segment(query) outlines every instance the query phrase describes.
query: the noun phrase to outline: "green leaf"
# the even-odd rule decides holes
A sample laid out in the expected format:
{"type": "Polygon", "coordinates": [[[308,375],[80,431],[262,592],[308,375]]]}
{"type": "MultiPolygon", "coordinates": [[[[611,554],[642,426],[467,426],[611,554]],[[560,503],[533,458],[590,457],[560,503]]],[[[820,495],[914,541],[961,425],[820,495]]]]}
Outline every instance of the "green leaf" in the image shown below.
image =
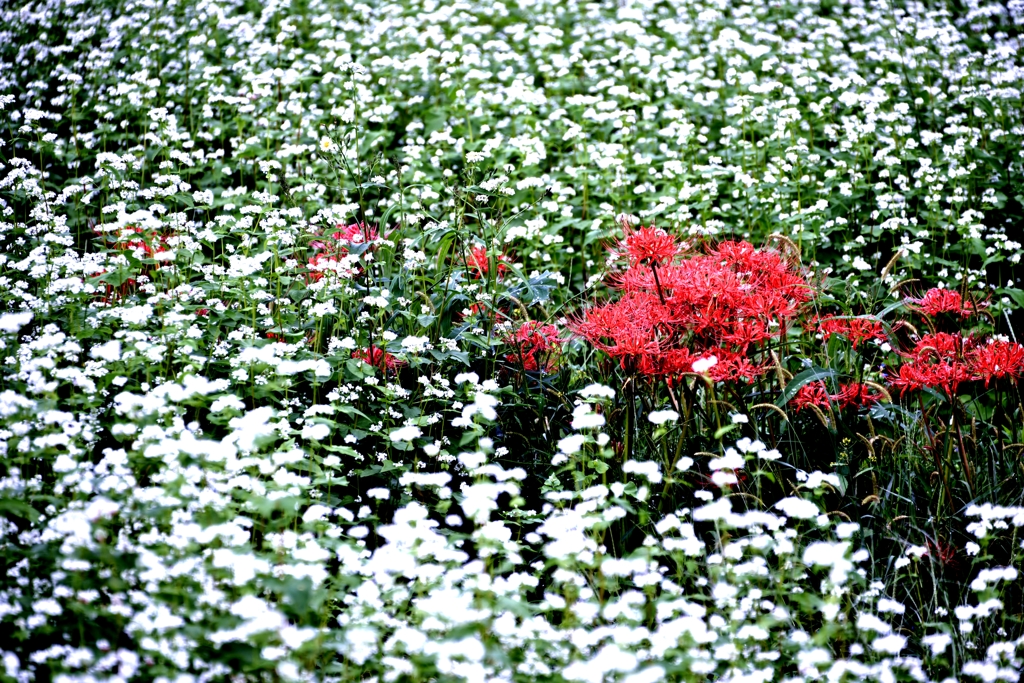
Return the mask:
{"type": "Polygon", "coordinates": [[[817,367],[811,367],[796,375],[787,385],[782,394],[776,402],[777,407],[783,407],[805,386],[810,383],[836,377],[837,373],[833,370],[817,367]]]}
{"type": "Polygon", "coordinates": [[[1011,298],[1019,307],[1024,308],[1024,290],[1017,289],[1013,288],[1007,288],[1003,290],[1005,294],[1011,298]]]}
{"type": "Polygon", "coordinates": [[[0,500],[0,510],[5,511],[34,523],[39,519],[40,514],[36,509],[24,502],[11,499],[4,498],[0,500]]]}
{"type": "Polygon", "coordinates": [[[513,273],[519,277],[530,293],[530,298],[524,303],[529,303],[534,301],[543,300],[547,297],[543,297],[534,285],[515,264],[506,261],[505,264],[513,273]]]}
{"type": "Polygon", "coordinates": [[[880,312],[874,316],[862,316],[868,319],[876,318],[880,321],[884,319],[889,313],[905,306],[905,301],[898,301],[887,306],[880,312]]]}
{"type": "Polygon", "coordinates": [[[713,438],[717,440],[721,439],[724,435],[738,428],[738,424],[731,424],[720,427],[716,430],[713,438]]]}

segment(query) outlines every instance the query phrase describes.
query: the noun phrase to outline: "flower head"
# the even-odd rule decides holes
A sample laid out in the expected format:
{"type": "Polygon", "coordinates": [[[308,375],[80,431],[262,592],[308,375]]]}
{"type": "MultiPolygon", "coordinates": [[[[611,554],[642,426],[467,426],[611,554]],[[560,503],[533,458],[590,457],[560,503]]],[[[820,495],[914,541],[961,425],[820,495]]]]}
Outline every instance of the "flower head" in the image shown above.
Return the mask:
{"type": "Polygon", "coordinates": [[[352,352],[351,357],[362,361],[370,365],[377,367],[386,372],[392,371],[405,364],[389,352],[372,345],[365,349],[358,349],[352,352]]]}
{"type": "Polygon", "coordinates": [[[505,342],[515,348],[514,352],[506,355],[506,360],[512,363],[521,364],[523,369],[529,371],[536,371],[541,370],[549,372],[554,370],[558,356],[561,351],[562,340],[558,335],[558,329],[553,325],[546,325],[533,321],[528,321],[506,338],[505,342]]]}
{"type": "Polygon", "coordinates": [[[800,388],[790,401],[797,412],[812,406],[821,407],[827,407],[830,402],[830,397],[824,382],[819,381],[806,384],[800,388]]]}
{"type": "Polygon", "coordinates": [[[932,288],[925,293],[924,297],[918,300],[911,300],[916,304],[915,309],[924,315],[930,317],[934,317],[944,313],[951,313],[964,318],[972,316],[981,308],[988,306],[986,302],[977,303],[965,302],[959,291],[939,288],[932,288]]]}
{"type": "Polygon", "coordinates": [[[877,390],[873,391],[868,385],[856,382],[851,382],[840,386],[838,393],[831,395],[830,398],[841,409],[849,407],[865,407],[879,402],[887,397],[877,390]]]}
{"type": "Polygon", "coordinates": [[[630,266],[664,266],[670,263],[679,251],[676,238],[665,231],[652,226],[633,230],[627,223],[623,222],[625,237],[617,243],[617,251],[628,258],[630,266]]]}
{"type": "Polygon", "coordinates": [[[372,226],[368,226],[364,223],[355,223],[344,226],[338,226],[340,229],[332,233],[332,238],[339,243],[358,244],[366,243],[376,241],[379,237],[379,233],[376,227],[372,226]]]}
{"type": "MultiPolygon", "coordinates": [[[[490,258],[486,247],[478,245],[471,248],[469,253],[466,258],[466,265],[472,272],[474,277],[479,279],[487,276],[490,271],[490,258]]],[[[495,258],[496,268],[495,266],[496,276],[499,281],[509,269],[507,265],[510,261],[505,254],[498,254],[495,258]]]]}
{"type": "Polygon", "coordinates": [[[618,359],[624,369],[670,380],[693,370],[693,362],[713,355],[720,361],[713,368],[701,369],[714,381],[750,381],[764,374],[768,366],[754,355],[759,347],[786,334],[785,322],[794,317],[813,291],[800,272],[777,252],[757,249],[747,242],[725,242],[678,262],[673,261],[679,250],[673,238],[654,228],[642,228],[634,232],[626,227],[626,239],[618,243],[618,251],[629,257],[629,269],[616,276],[613,285],[623,293],[618,300],[589,309],[569,327],[597,348],[618,359]]]}
{"type": "Polygon", "coordinates": [[[822,336],[822,340],[827,342],[833,334],[847,337],[855,350],[863,341],[875,340],[884,341],[886,337],[884,326],[881,321],[872,318],[856,317],[845,317],[827,316],[819,318],[815,317],[810,322],[822,336]]]}
{"type": "Polygon", "coordinates": [[[1024,371],[1024,346],[1017,343],[1001,340],[994,340],[987,344],[978,346],[970,356],[971,368],[976,379],[983,380],[987,389],[991,380],[1007,377],[1017,380],[1024,371]]]}

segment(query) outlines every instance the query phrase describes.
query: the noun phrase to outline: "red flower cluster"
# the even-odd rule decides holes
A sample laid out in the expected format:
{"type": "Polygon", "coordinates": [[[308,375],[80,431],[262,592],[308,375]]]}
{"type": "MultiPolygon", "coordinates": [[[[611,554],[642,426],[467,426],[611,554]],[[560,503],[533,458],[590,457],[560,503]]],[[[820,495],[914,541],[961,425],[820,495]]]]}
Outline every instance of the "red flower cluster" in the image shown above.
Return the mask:
{"type": "Polygon", "coordinates": [[[123,252],[131,252],[142,251],[142,258],[153,258],[159,253],[171,251],[167,243],[171,235],[161,234],[155,230],[146,230],[141,227],[133,225],[126,226],[115,236],[105,232],[98,226],[93,228],[93,232],[107,240],[110,248],[123,252]]]}
{"type": "Polygon", "coordinates": [[[926,292],[923,298],[916,300],[911,300],[917,305],[913,308],[926,316],[934,317],[944,313],[951,313],[966,318],[976,314],[978,310],[987,306],[987,302],[974,303],[970,302],[964,302],[960,293],[954,290],[934,288],[926,292]]]}
{"type": "Polygon", "coordinates": [[[849,383],[840,385],[839,392],[830,396],[831,400],[841,409],[852,407],[865,407],[879,402],[884,398],[883,394],[877,391],[872,391],[870,387],[864,384],[856,382],[849,383]]]}
{"type": "Polygon", "coordinates": [[[616,278],[615,286],[623,293],[618,300],[588,310],[569,325],[574,333],[620,361],[621,367],[645,374],[670,377],[692,370],[693,360],[715,356],[718,362],[706,372],[715,381],[751,380],[763,374],[768,366],[757,360],[756,352],[767,341],[782,338],[788,322],[798,313],[800,306],[811,298],[812,290],[800,272],[774,251],[756,249],[747,242],[722,242],[705,253],[674,261],[680,250],[672,236],[653,228],[642,228],[635,232],[627,230],[625,240],[618,242],[619,252],[628,258],[629,267],[616,278]]]}
{"type": "Polygon", "coordinates": [[[879,391],[874,391],[867,385],[856,382],[840,385],[839,390],[836,394],[829,394],[824,382],[818,381],[803,386],[790,401],[795,411],[799,412],[811,406],[823,408],[831,405],[840,409],[865,407],[880,402],[885,396],[879,391]]]}
{"type": "MultiPolygon", "coordinates": [[[[486,277],[490,270],[490,259],[486,247],[477,245],[471,248],[469,253],[466,258],[466,265],[471,270],[474,277],[478,279],[486,277]]],[[[508,270],[507,264],[512,262],[505,254],[499,254],[495,257],[496,265],[496,277],[500,280],[508,270]]]]}
{"type": "Polygon", "coordinates": [[[385,350],[372,345],[366,349],[358,349],[352,352],[351,357],[362,361],[370,365],[377,367],[386,373],[395,370],[405,363],[385,350]]]}
{"type": "MultiPolygon", "coordinates": [[[[116,237],[104,232],[98,227],[93,228],[94,232],[108,241],[109,248],[121,252],[130,252],[143,258],[155,258],[159,254],[172,251],[167,242],[172,235],[162,234],[154,230],[147,231],[138,226],[130,225],[124,227],[116,237]]],[[[138,283],[135,277],[125,279],[118,287],[106,284],[102,299],[103,303],[112,303],[117,300],[121,300],[134,290],[138,283]]],[[[161,264],[144,264],[137,275],[151,275],[161,264]]],[[[100,277],[106,274],[106,269],[95,273],[95,277],[100,277]]]]}
{"type": "Polygon", "coordinates": [[[347,255],[352,246],[375,241],[380,237],[376,227],[367,226],[363,223],[358,223],[345,226],[336,226],[340,229],[331,234],[331,239],[327,241],[317,240],[311,243],[311,247],[318,253],[308,259],[307,270],[307,279],[311,282],[316,282],[323,278],[326,271],[337,271],[339,263],[343,257],[347,255]]]}
{"type": "Polygon", "coordinates": [[[543,325],[535,321],[530,321],[525,323],[505,339],[506,343],[515,348],[514,352],[506,355],[506,360],[511,363],[521,364],[522,370],[552,372],[556,369],[558,357],[561,352],[563,340],[558,337],[558,329],[553,325],[543,325]]]}
{"type": "Polygon", "coordinates": [[[811,328],[822,335],[822,340],[826,342],[834,334],[846,337],[851,342],[854,349],[864,342],[872,339],[884,341],[886,337],[884,326],[880,321],[871,318],[826,316],[822,317],[816,316],[809,321],[811,328]]]}
{"type": "Polygon", "coordinates": [[[617,242],[616,247],[617,252],[628,259],[630,266],[663,266],[669,264],[679,252],[679,248],[674,237],[666,232],[653,226],[639,229],[634,231],[625,221],[623,225],[625,235],[624,239],[617,242]]]}
{"type": "Polygon", "coordinates": [[[986,344],[973,337],[940,332],[923,336],[911,351],[902,354],[904,361],[896,376],[889,379],[890,385],[900,389],[901,395],[907,391],[925,388],[940,389],[950,396],[955,396],[961,383],[982,380],[987,388],[992,380],[1007,377],[1017,380],[1024,371],[1024,347],[1017,343],[1003,340],[991,340],[986,344]]]}
{"type": "Polygon", "coordinates": [[[800,388],[790,401],[795,411],[798,412],[812,406],[824,407],[830,404],[830,397],[824,382],[817,381],[809,383],[800,388]]]}

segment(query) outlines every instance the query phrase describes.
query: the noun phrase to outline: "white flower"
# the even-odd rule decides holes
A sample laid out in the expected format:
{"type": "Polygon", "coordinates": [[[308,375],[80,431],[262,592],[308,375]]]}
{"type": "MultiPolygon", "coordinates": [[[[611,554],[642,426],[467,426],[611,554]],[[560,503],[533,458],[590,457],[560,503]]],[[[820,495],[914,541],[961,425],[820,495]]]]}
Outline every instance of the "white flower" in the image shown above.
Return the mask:
{"type": "Polygon", "coordinates": [[[693,372],[702,374],[706,372],[717,364],[718,360],[716,356],[713,355],[706,358],[699,359],[693,362],[692,367],[693,372]]]}
{"type": "Polygon", "coordinates": [[[13,333],[18,331],[32,320],[33,316],[33,312],[20,312],[18,313],[9,313],[0,315],[0,332],[13,333]]]}
{"type": "Polygon", "coordinates": [[[615,390],[602,384],[592,383],[579,392],[582,397],[587,398],[595,398],[602,397],[612,399],[615,395],[615,390]]]}
{"type": "Polygon", "coordinates": [[[302,516],[302,520],[306,523],[319,520],[330,513],[331,509],[325,505],[315,504],[310,506],[302,516]]]}
{"type": "Polygon", "coordinates": [[[718,470],[727,469],[734,470],[743,468],[745,463],[744,457],[732,448],[728,448],[724,457],[711,459],[708,464],[709,468],[713,470],[718,470]]]}
{"type": "Polygon", "coordinates": [[[793,518],[804,519],[809,519],[816,518],[820,513],[818,506],[814,503],[803,498],[791,497],[787,497],[777,502],[775,506],[788,516],[793,518]]]}
{"type": "Polygon", "coordinates": [[[310,310],[311,314],[318,318],[322,318],[326,315],[333,315],[337,313],[337,309],[333,301],[328,301],[314,305],[310,310]]]}
{"type": "Polygon", "coordinates": [[[936,633],[921,638],[922,645],[928,646],[931,650],[932,656],[942,655],[952,642],[952,637],[944,633],[936,633]]]}
{"type": "Polygon", "coordinates": [[[226,395],[216,399],[210,407],[210,412],[215,414],[230,408],[240,411],[245,410],[245,404],[241,399],[234,395],[226,395]]]}
{"type": "Polygon", "coordinates": [[[586,436],[581,434],[575,434],[566,437],[559,440],[558,445],[559,451],[565,454],[570,455],[577,453],[582,447],[586,440],[586,436]]]}
{"type": "Polygon", "coordinates": [[[602,415],[592,412],[590,404],[583,404],[574,408],[573,419],[571,423],[572,428],[577,430],[589,428],[596,428],[605,425],[605,419],[602,415]]]}
{"type": "Polygon", "coordinates": [[[308,441],[319,441],[329,436],[331,430],[327,424],[319,423],[309,424],[304,426],[301,432],[301,438],[308,441]]]}
{"type": "Polygon", "coordinates": [[[121,344],[119,340],[112,340],[95,347],[90,352],[90,356],[96,359],[112,362],[120,360],[121,354],[121,344]]]}
{"type": "Polygon", "coordinates": [[[224,439],[228,443],[233,441],[239,449],[246,451],[252,451],[258,438],[271,435],[275,430],[275,426],[267,423],[274,417],[274,410],[266,405],[250,411],[242,416],[233,418],[229,421],[229,425],[234,431],[224,439]]]}
{"type": "MultiPolygon", "coordinates": [[[[461,417],[452,420],[452,425],[458,427],[468,427],[472,425],[472,417],[478,414],[488,421],[494,421],[497,417],[497,413],[493,408],[499,404],[499,400],[482,390],[476,393],[473,403],[463,408],[461,417]]],[[[483,389],[487,387],[487,381],[481,388],[483,389]]]]}
{"type": "Polygon", "coordinates": [[[859,613],[857,620],[856,625],[859,630],[870,630],[880,634],[888,634],[892,632],[892,628],[890,625],[871,613],[859,613]]]}
{"type": "Polygon", "coordinates": [[[830,543],[821,541],[812,543],[805,548],[802,559],[805,564],[815,566],[831,566],[830,580],[837,585],[843,583],[849,571],[853,569],[853,563],[845,557],[850,545],[849,542],[830,543]]]}
{"type": "Polygon", "coordinates": [[[419,353],[426,349],[430,348],[429,337],[409,336],[401,341],[402,348],[411,353],[419,353]]]}
{"type": "Polygon", "coordinates": [[[120,309],[119,313],[122,321],[128,324],[141,324],[149,319],[153,314],[153,307],[148,304],[120,309]]]}
{"type": "Polygon", "coordinates": [[[875,651],[893,655],[899,654],[906,646],[907,638],[903,636],[895,634],[892,634],[876,639],[872,643],[872,647],[875,651]]]}
{"type": "Polygon", "coordinates": [[[422,435],[422,430],[417,426],[413,425],[409,425],[395,430],[390,433],[389,437],[392,442],[409,442],[422,435]]]}
{"type": "Polygon", "coordinates": [[[734,485],[738,483],[738,479],[732,471],[719,470],[712,473],[711,478],[712,483],[721,488],[728,486],[734,485]]]}
{"type": "Polygon", "coordinates": [[[651,461],[638,462],[630,460],[624,463],[622,470],[625,473],[636,473],[647,478],[653,485],[662,482],[662,475],[658,463],[651,461]]]}
{"type": "Polygon", "coordinates": [[[837,525],[836,532],[837,537],[841,539],[848,539],[860,528],[859,524],[851,522],[844,522],[837,525]]]}
{"type": "Polygon", "coordinates": [[[906,609],[904,604],[892,599],[883,597],[878,600],[877,606],[877,610],[882,613],[887,613],[904,614],[906,609]]]}
{"type": "Polygon", "coordinates": [[[673,422],[679,419],[679,414],[675,411],[670,409],[668,410],[653,411],[648,416],[648,420],[654,424],[661,425],[667,422],[673,422]]]}

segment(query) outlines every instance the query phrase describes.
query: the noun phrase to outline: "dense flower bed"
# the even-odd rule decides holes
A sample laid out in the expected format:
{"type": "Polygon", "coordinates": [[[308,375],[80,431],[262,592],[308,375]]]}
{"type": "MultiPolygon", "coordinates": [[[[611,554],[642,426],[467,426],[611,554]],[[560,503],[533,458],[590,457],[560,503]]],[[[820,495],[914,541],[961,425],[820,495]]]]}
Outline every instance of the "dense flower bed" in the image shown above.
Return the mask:
{"type": "Polygon", "coordinates": [[[93,0],[0,6],[0,679],[15,681],[699,681],[1018,681],[1022,669],[1023,347],[1017,342],[1024,164],[1020,3],[777,2],[323,2],[93,0]]]}

